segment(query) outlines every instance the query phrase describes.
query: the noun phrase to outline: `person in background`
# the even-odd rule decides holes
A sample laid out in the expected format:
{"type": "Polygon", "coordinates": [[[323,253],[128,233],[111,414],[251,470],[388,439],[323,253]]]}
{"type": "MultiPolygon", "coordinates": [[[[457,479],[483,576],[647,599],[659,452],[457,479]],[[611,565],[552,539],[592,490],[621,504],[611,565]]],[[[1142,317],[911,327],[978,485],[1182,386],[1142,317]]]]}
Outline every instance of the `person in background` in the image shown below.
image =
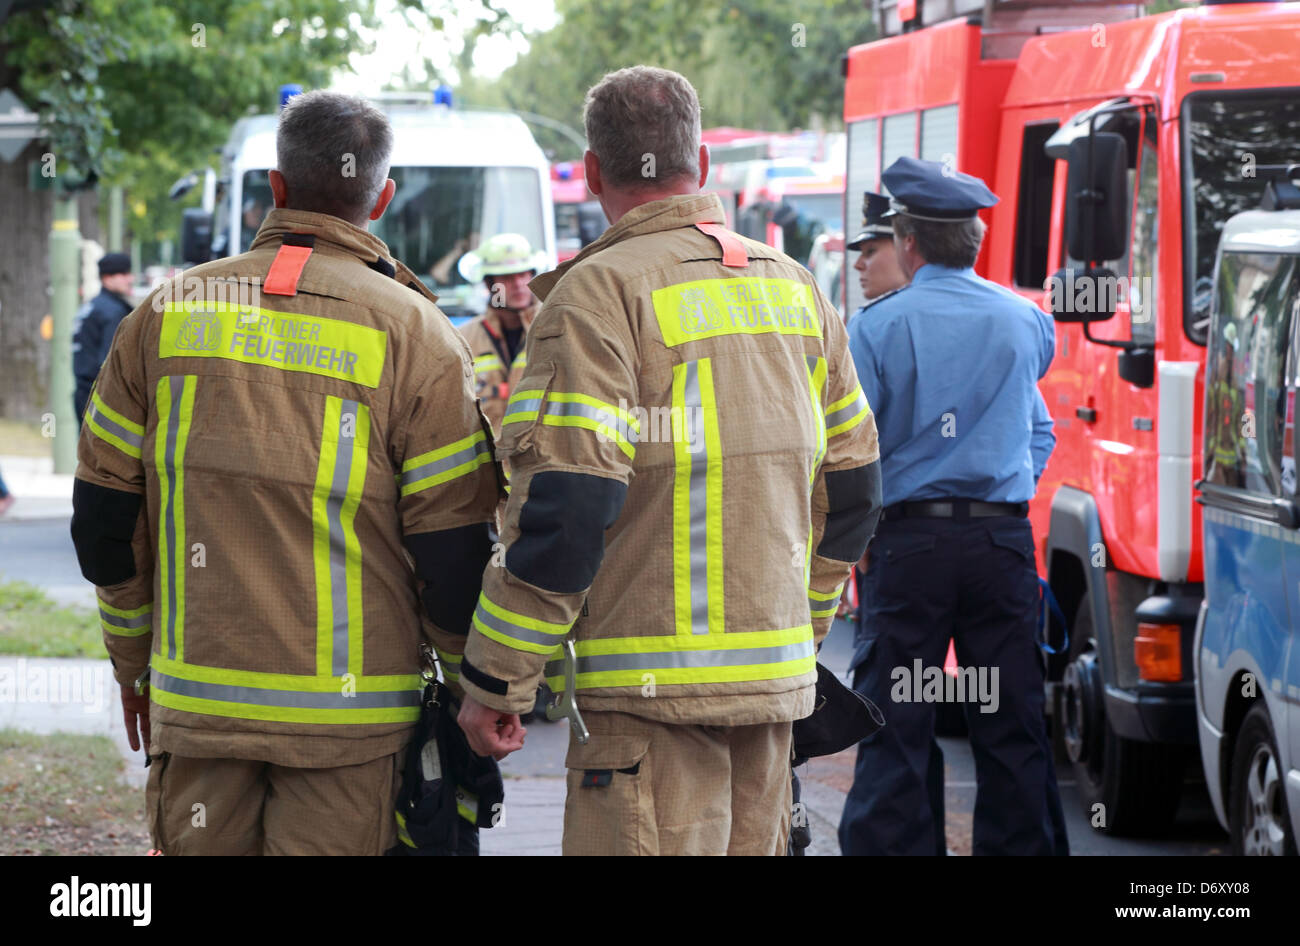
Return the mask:
{"type": "Polygon", "coordinates": [[[130,257],[126,253],[114,252],[103,256],[98,263],[101,286],[101,292],[81,308],[76,317],[72,350],[75,381],[74,408],[79,424],[82,419],[92,386],[107,356],[118,325],[133,310],[130,298],[132,278],[130,257]]]}
{"type": "Polygon", "coordinates": [[[0,516],[5,515],[14,504],[15,499],[8,489],[4,481],[2,476],[0,476],[0,516]]]}
{"type": "Polygon", "coordinates": [[[459,327],[473,354],[477,395],[484,413],[492,425],[494,434],[499,436],[508,398],[526,363],[524,352],[526,336],[538,308],[538,302],[528,285],[545,264],[545,254],[533,251],[527,239],[520,234],[502,233],[492,237],[461,259],[458,268],[470,283],[482,280],[490,296],[485,314],[459,327]]]}
{"type": "Polygon", "coordinates": [[[936,163],[903,156],[881,175],[892,196],[890,216],[899,263],[912,283],[851,323],[850,346],[864,392],[878,416],[884,511],[872,548],[863,594],[864,627],[853,660],[855,690],[888,706],[888,725],[860,743],[856,771],[839,829],[844,854],[945,854],[942,753],[935,741],[935,705],[899,686],[899,668],[941,668],[950,638],[961,666],[986,675],[979,694],[964,696],[964,707],[976,764],[977,791],[973,822],[973,853],[1037,855],[1069,853],[1044,716],[1043,666],[1036,645],[1039,591],[1028,506],[1055,442],[1050,418],[1037,385],[1054,357],[1055,335],[1052,319],[1035,305],[973,272],[986,227],[977,214],[999,200],[981,180],[936,163]]]}

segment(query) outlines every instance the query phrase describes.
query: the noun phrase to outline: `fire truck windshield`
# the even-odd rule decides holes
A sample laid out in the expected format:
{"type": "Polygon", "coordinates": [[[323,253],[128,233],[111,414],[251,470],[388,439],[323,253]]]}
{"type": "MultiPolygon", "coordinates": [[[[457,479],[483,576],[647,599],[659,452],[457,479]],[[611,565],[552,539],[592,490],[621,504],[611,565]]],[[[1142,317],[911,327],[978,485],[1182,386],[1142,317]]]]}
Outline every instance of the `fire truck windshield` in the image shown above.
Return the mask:
{"type": "Polygon", "coordinates": [[[1265,180],[1254,172],[1259,165],[1300,163],[1300,89],[1191,94],[1183,105],[1183,131],[1185,138],[1185,221],[1191,222],[1185,235],[1185,257],[1184,326],[1189,338],[1204,345],[1210,314],[1215,256],[1223,224],[1236,213],[1259,206],[1265,180]]]}

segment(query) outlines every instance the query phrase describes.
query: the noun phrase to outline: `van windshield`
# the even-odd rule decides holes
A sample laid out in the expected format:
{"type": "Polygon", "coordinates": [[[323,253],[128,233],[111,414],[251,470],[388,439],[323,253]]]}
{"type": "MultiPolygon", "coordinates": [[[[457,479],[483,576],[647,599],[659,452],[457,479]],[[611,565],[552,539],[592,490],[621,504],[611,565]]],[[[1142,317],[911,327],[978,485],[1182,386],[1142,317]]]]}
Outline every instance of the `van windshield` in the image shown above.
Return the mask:
{"type": "Polygon", "coordinates": [[[1189,338],[1204,344],[1211,308],[1215,257],[1223,224],[1233,215],[1259,206],[1266,180],[1254,172],[1260,165],[1300,163],[1300,89],[1190,94],[1183,105],[1185,197],[1185,256],[1187,272],[1184,303],[1184,324],[1189,338]]]}
{"type": "MultiPolygon", "coordinates": [[[[396,185],[395,197],[381,219],[370,223],[370,231],[385,242],[393,256],[411,268],[439,297],[439,306],[449,315],[466,315],[480,312],[486,303],[486,290],[468,285],[456,267],[461,256],[495,234],[509,232],[522,234],[535,250],[545,246],[539,172],[519,167],[398,167],[389,170],[396,185]]],[[[240,249],[246,249],[271,202],[265,171],[246,173],[243,186],[244,237],[240,249]]]]}

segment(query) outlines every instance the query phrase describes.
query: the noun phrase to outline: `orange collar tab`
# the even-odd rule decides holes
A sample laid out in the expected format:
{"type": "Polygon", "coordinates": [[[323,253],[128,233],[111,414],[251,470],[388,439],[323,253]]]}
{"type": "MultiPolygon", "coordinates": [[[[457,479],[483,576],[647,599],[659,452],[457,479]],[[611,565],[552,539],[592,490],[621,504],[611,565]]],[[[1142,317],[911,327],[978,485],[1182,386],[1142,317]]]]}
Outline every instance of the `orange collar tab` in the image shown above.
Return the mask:
{"type": "Polygon", "coordinates": [[[744,246],[739,239],[722,225],[717,223],[698,222],[694,225],[702,232],[716,240],[720,245],[723,253],[721,262],[724,266],[736,268],[746,268],[748,264],[748,256],[744,246]]]}
{"type": "Polygon", "coordinates": [[[265,293],[288,296],[296,295],[298,283],[305,264],[312,252],[315,241],[315,235],[290,233],[285,235],[283,242],[270,268],[262,288],[265,293]]]}

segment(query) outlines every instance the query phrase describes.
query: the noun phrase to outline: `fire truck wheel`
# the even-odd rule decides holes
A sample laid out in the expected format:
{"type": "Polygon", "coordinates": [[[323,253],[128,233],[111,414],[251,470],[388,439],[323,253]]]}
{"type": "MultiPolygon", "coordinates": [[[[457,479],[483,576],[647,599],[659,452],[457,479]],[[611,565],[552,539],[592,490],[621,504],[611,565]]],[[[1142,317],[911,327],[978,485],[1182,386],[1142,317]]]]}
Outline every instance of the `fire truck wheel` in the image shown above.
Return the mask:
{"type": "Polygon", "coordinates": [[[1095,830],[1118,836],[1153,836],[1166,832],[1178,808],[1187,754],[1182,747],[1136,741],[1117,736],[1105,715],[1104,684],[1089,603],[1085,596],[1072,624],[1070,662],[1066,669],[1061,690],[1060,725],[1055,727],[1060,740],[1059,744],[1074,771],[1085,817],[1095,830]]]}
{"type": "Polygon", "coordinates": [[[1282,768],[1266,706],[1261,700],[1247,714],[1238,733],[1232,762],[1228,811],[1233,855],[1294,856],[1297,852],[1286,801],[1282,768]]]}

